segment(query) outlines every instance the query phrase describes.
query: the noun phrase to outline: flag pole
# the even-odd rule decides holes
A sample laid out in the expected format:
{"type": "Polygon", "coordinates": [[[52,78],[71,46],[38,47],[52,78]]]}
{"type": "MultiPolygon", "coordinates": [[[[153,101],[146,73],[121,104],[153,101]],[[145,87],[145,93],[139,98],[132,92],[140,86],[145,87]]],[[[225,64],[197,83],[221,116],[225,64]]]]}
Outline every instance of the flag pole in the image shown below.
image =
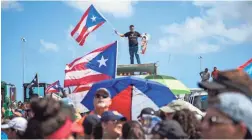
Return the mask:
{"type": "Polygon", "coordinates": [[[94,7],[94,4],[93,6],[96,10],[101,16],[101,17],[105,19],[107,23],[111,26],[111,27],[115,32],[115,29],[111,23],[110,22],[110,21],[105,18],[98,9],[94,7]]]}
{"type": "Polygon", "coordinates": [[[38,85],[38,96],[40,96],[39,91],[39,82],[38,73],[37,73],[38,85]]]}

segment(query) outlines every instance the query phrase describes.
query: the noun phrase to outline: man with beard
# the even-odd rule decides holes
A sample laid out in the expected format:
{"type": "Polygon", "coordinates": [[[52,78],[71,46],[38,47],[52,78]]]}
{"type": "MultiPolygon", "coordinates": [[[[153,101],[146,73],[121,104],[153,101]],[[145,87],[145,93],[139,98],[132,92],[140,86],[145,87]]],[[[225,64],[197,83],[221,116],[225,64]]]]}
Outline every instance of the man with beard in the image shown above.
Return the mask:
{"type": "MultiPolygon", "coordinates": [[[[104,112],[109,110],[109,106],[110,106],[112,102],[111,101],[111,96],[109,91],[105,88],[101,88],[97,90],[94,97],[93,102],[94,106],[94,110],[89,113],[89,114],[93,114],[99,116],[97,117],[101,118],[101,116],[104,112]]],[[[86,116],[85,116],[79,120],[77,120],[77,123],[80,125],[82,125],[84,121],[86,116]]],[[[81,135],[84,136],[84,134],[81,135]]]]}

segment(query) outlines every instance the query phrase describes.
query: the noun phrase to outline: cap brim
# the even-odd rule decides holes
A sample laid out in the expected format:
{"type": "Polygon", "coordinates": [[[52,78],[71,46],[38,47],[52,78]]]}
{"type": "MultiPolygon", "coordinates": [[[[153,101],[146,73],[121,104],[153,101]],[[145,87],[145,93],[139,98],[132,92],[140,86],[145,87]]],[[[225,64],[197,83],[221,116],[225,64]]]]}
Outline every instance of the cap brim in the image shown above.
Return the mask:
{"type": "Polygon", "coordinates": [[[200,88],[212,90],[219,90],[226,89],[226,86],[219,83],[212,81],[214,82],[199,82],[198,85],[200,88]]]}
{"type": "Polygon", "coordinates": [[[2,126],[1,124],[1,129],[5,129],[12,128],[7,124],[3,124],[2,126]]]}
{"type": "Polygon", "coordinates": [[[123,121],[127,121],[127,118],[125,117],[120,117],[120,119],[118,120],[123,121]]]}
{"type": "Polygon", "coordinates": [[[175,110],[168,106],[163,106],[165,107],[161,107],[160,110],[166,113],[174,113],[175,111],[175,110]]]}

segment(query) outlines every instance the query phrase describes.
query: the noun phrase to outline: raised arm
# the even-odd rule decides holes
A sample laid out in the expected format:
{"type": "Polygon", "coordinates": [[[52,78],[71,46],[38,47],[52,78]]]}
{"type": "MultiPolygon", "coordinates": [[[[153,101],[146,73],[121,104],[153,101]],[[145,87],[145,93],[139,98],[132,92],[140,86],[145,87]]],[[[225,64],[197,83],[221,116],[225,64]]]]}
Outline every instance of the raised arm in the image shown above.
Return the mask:
{"type": "Polygon", "coordinates": [[[125,37],[125,35],[123,34],[121,34],[115,30],[115,33],[121,37],[125,37]]]}

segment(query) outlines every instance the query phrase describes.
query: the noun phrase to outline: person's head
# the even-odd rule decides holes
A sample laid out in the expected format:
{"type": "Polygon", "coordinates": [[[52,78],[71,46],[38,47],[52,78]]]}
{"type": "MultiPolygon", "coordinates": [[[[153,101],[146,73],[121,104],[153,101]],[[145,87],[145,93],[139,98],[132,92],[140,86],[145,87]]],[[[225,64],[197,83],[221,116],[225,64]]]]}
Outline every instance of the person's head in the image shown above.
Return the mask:
{"type": "Polygon", "coordinates": [[[103,138],[113,139],[121,137],[122,133],[122,127],[125,121],[126,121],[126,117],[125,117],[119,113],[115,111],[107,111],[103,113],[101,117],[102,126],[103,130],[103,138]]]}
{"type": "Polygon", "coordinates": [[[214,71],[217,70],[217,67],[214,67],[214,71]]]}
{"type": "Polygon", "coordinates": [[[95,94],[94,101],[94,106],[95,110],[102,110],[107,111],[109,107],[111,104],[111,97],[110,93],[107,89],[103,88],[101,88],[97,90],[95,94]]]}
{"type": "Polygon", "coordinates": [[[91,139],[94,131],[93,131],[95,127],[99,122],[100,124],[100,119],[97,115],[93,114],[89,115],[88,115],[83,122],[83,124],[82,124],[84,128],[84,134],[86,135],[84,135],[86,139],[91,139]]]}
{"type": "Polygon", "coordinates": [[[122,128],[122,138],[125,139],[145,139],[145,133],[142,127],[139,122],[135,121],[129,121],[125,123],[122,128]]]}
{"type": "Polygon", "coordinates": [[[20,108],[22,103],[20,100],[18,103],[18,107],[20,108]]]}
{"type": "Polygon", "coordinates": [[[143,123],[143,116],[146,115],[157,115],[154,113],[156,113],[154,109],[148,107],[143,109],[142,108],[140,115],[137,117],[140,122],[143,123]]]}
{"type": "Polygon", "coordinates": [[[23,110],[25,110],[25,105],[22,103],[21,103],[19,108],[23,110]]]}
{"type": "Polygon", "coordinates": [[[170,120],[173,119],[174,113],[181,110],[186,109],[190,110],[191,112],[195,112],[195,116],[201,116],[201,119],[205,114],[203,112],[196,107],[191,104],[190,103],[183,100],[174,100],[168,104],[167,105],[160,108],[160,110],[164,112],[166,117],[166,119],[170,120]]]}
{"type": "Polygon", "coordinates": [[[72,139],[74,133],[79,133],[83,132],[83,127],[75,124],[73,121],[74,111],[71,107],[67,106],[62,102],[56,101],[55,99],[51,98],[35,98],[31,103],[31,108],[34,115],[28,122],[27,128],[24,134],[23,138],[28,139],[72,139]]]}
{"type": "Polygon", "coordinates": [[[130,25],[129,27],[130,31],[134,31],[134,25],[130,25]]]}
{"type": "Polygon", "coordinates": [[[205,68],[205,72],[208,72],[208,68],[205,68]]]}
{"type": "Polygon", "coordinates": [[[245,72],[241,70],[228,70],[226,71],[222,71],[218,72],[217,77],[211,82],[202,82],[198,83],[199,87],[204,89],[208,91],[208,96],[209,96],[208,100],[212,98],[212,97],[216,97],[219,94],[226,92],[234,92],[246,95],[247,96],[250,98],[252,97],[252,81],[248,74],[245,72]]]}
{"type": "Polygon", "coordinates": [[[251,139],[252,138],[251,134],[252,130],[252,111],[251,109],[252,103],[249,98],[248,99],[245,95],[234,93],[222,93],[224,94],[219,94],[216,99],[216,102],[210,106],[207,110],[207,113],[201,124],[202,137],[206,139],[216,139],[214,138],[223,139],[242,139],[247,138],[251,139]]]}
{"type": "Polygon", "coordinates": [[[167,120],[163,121],[157,124],[152,130],[152,139],[183,139],[187,138],[187,136],[178,122],[173,120],[167,120]]]}
{"type": "Polygon", "coordinates": [[[27,127],[27,120],[25,118],[19,117],[15,117],[6,124],[2,124],[1,127],[1,129],[4,129],[6,133],[7,134],[9,139],[17,139],[21,138],[21,137],[25,131],[27,127]]]}
{"type": "Polygon", "coordinates": [[[177,111],[175,112],[173,118],[173,120],[177,121],[181,126],[183,129],[186,134],[187,132],[188,138],[193,139],[199,139],[200,137],[200,132],[198,128],[199,126],[199,122],[196,117],[194,112],[189,111],[191,110],[185,109],[181,109],[183,110],[177,111]]]}

